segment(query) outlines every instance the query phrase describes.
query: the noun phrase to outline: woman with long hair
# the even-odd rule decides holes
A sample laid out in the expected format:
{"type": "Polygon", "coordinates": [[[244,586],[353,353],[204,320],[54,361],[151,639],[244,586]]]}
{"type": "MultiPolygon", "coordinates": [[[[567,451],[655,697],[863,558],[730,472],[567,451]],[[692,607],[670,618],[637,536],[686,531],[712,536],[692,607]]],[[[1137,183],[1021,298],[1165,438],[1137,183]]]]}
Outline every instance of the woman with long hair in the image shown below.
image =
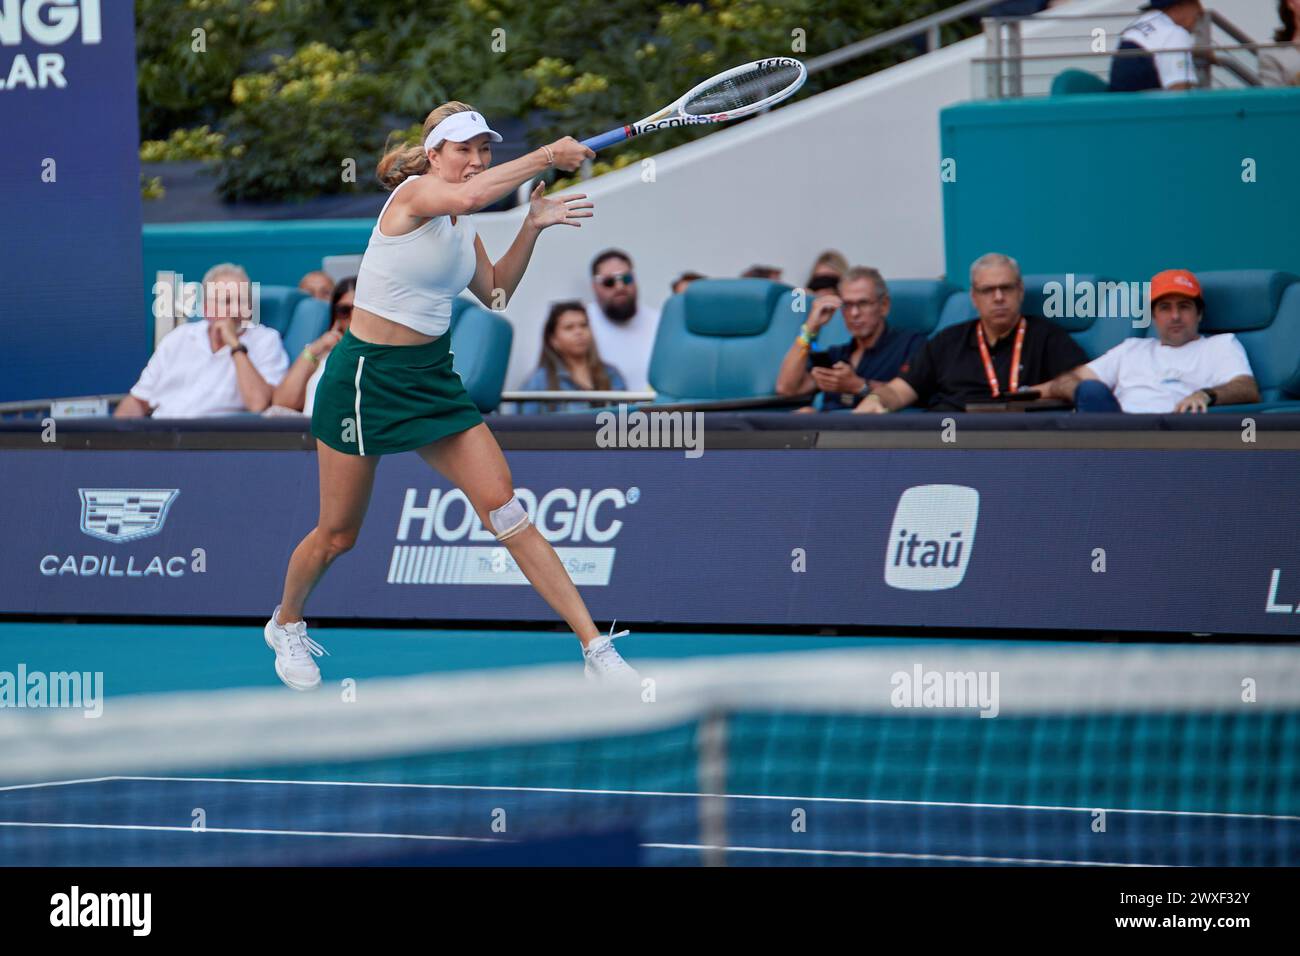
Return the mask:
{"type": "Polygon", "coordinates": [[[414,451],[464,493],[480,522],[496,536],[544,600],[568,623],[582,644],[588,678],[636,679],[636,674],[613,648],[612,639],[627,632],[599,634],[581,597],[550,543],[537,531],[517,494],[502,451],[453,369],[448,332],[453,301],[466,287],[488,307],[500,308],[520,284],[539,234],[558,223],[578,227],[594,208],[582,193],[546,198],[540,181],[532,193],[528,213],[509,251],[493,264],[469,216],[552,167],[571,173],[595,153],[568,136],[496,168],[491,167],[491,143],[502,139],[471,106],[453,100],[431,111],[423,125],[421,143],[388,150],[378,164],[378,179],[391,193],[373,229],[357,277],[351,325],[330,354],[316,394],[312,419],[320,476],[320,510],[317,525],[298,544],[289,561],[281,600],[264,629],[265,640],[275,653],[277,676],[294,690],[317,688],[321,676],[314,659],[325,651],[307,635],[302,606],[328,567],[356,543],[382,455],[414,451]]]}
{"type": "MultiPolygon", "coordinates": [[[[553,303],[543,330],[541,353],[537,368],[521,388],[526,391],[586,390],[591,391],[626,390],[626,383],[618,369],[602,361],[590,329],[586,307],[578,299],[553,303]]],[[[575,411],[587,409],[598,403],[573,401],[569,402],[524,402],[520,410],[522,414],[533,414],[545,411],[575,411]]]]}
{"type": "Polygon", "coordinates": [[[1259,50],[1259,72],[1261,83],[1266,86],[1291,86],[1300,85],[1300,35],[1297,30],[1297,23],[1300,19],[1300,0],[1278,0],[1278,13],[1282,24],[1273,36],[1276,43],[1285,45],[1259,50]]]}
{"type": "Polygon", "coordinates": [[[294,359],[285,377],[276,388],[272,400],[273,405],[311,415],[314,403],[314,397],[329,354],[349,329],[353,307],[356,277],[346,277],[333,286],[329,298],[330,306],[329,313],[330,325],[322,335],[306,346],[294,359]]]}

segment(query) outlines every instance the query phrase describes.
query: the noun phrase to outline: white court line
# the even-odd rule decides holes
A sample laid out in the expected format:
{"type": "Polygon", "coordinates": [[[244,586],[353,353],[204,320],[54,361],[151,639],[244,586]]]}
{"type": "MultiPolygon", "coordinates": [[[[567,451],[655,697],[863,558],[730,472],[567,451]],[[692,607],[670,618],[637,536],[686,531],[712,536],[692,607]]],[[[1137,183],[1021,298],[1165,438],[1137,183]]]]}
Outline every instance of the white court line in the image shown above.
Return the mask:
{"type": "MultiPolygon", "coordinates": [[[[14,822],[0,821],[0,827],[166,832],[183,832],[199,834],[269,835],[284,836],[484,843],[503,843],[514,842],[498,839],[398,833],[316,831],[206,827],[200,830],[182,826],[14,822]]],[[[721,848],[724,852],[891,859],[921,861],[1112,867],[1140,868],[1154,865],[1149,864],[1006,857],[997,857],[863,851],[727,846],[721,848]]],[[[641,848],[700,851],[720,849],[712,846],[686,844],[642,843],[641,848]]]]}
{"type": "Polygon", "coordinates": [[[132,776],[98,778],[103,781],[122,780],[168,782],[251,784],[274,784],[288,786],[332,786],[547,793],[593,795],[699,798],[744,800],[836,803],[858,805],[886,805],[978,809],[1089,813],[1101,812],[1117,814],[1253,819],[1300,822],[1300,815],[1289,815],[1209,811],[1192,811],[1036,805],[825,797],[741,794],[722,794],[602,789],[559,788],[375,782],[190,777],[132,776]]]}
{"type": "Polygon", "coordinates": [[[4,792],[31,789],[36,789],[81,784],[109,782],[125,778],[113,776],[55,781],[28,784],[1,786],[0,792],[4,792]]]}
{"type": "Polygon", "coordinates": [[[400,839],[432,841],[487,843],[508,843],[513,841],[485,838],[437,835],[371,832],[312,831],[267,829],[205,827],[200,829],[184,826],[91,824],[14,821],[0,821],[0,827],[54,829],[82,829],[128,831],[181,832],[201,834],[267,835],[375,839],[400,839]]]}
{"type": "Polygon", "coordinates": [[[710,851],[781,854],[792,855],[813,855],[860,858],[875,858],[956,862],[1080,866],[1143,868],[1158,865],[1152,864],[1000,857],[901,853],[895,852],[776,848],[739,846],[716,847],[690,844],[640,844],[644,848],[710,851]]]}

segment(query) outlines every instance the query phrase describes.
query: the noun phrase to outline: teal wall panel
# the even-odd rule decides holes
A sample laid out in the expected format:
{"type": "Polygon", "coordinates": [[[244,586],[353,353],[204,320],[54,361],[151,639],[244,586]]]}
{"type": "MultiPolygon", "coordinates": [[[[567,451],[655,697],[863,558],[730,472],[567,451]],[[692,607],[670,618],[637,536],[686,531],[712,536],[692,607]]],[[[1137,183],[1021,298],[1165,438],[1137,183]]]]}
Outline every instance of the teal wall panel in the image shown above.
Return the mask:
{"type": "Polygon", "coordinates": [[[1300,89],[1257,89],[1178,93],[1072,95],[1010,101],[969,102],[945,109],[940,116],[942,157],[956,160],[956,181],[943,183],[946,268],[952,281],[965,286],[970,262],[986,251],[1001,251],[1018,259],[1025,273],[1093,273],[1138,282],[1165,268],[1216,269],[1273,268],[1300,274],[1300,89]],[[1255,182],[1243,181],[1243,162],[1253,159],[1255,182]]]}

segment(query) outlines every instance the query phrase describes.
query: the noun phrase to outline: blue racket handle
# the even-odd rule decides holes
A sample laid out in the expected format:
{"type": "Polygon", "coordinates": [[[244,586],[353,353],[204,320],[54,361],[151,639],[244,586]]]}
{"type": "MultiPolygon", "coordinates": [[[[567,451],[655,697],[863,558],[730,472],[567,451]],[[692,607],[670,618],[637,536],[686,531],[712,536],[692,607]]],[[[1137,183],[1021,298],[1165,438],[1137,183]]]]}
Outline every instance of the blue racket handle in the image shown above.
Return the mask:
{"type": "Polygon", "coordinates": [[[626,127],[619,127],[582,141],[582,145],[586,146],[594,151],[598,151],[604,148],[627,139],[626,127]]]}

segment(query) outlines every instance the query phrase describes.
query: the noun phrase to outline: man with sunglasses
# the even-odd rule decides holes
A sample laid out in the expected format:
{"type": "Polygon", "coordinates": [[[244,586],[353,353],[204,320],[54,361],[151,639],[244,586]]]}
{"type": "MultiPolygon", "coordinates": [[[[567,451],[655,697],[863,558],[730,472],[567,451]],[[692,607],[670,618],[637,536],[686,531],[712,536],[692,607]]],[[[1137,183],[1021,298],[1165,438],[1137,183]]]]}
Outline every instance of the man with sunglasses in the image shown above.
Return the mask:
{"type": "Polygon", "coordinates": [[[1055,377],[1088,361],[1084,352],[1065,330],[1042,317],[1022,315],[1024,287],[1019,266],[1014,259],[998,253],[989,253],[974,261],[970,271],[971,299],[978,317],[938,332],[912,357],[909,369],[890,382],[875,389],[853,410],[858,413],[880,413],[895,411],[921,401],[929,411],[964,411],[968,402],[993,401],[1055,377]]]}
{"type": "Polygon", "coordinates": [[[813,405],[800,408],[799,412],[852,410],[873,388],[893,379],[908,368],[909,357],[926,342],[923,333],[901,329],[887,324],[890,303],[887,285],[877,269],[859,266],[847,270],[841,279],[824,294],[815,294],[806,320],[782,362],[776,382],[776,392],[781,395],[797,395],[817,390],[813,405]],[[848,342],[817,350],[812,343],[838,310],[851,337],[848,342]]]}
{"type": "Polygon", "coordinates": [[[587,306],[589,323],[601,359],[622,371],[629,390],[640,391],[648,388],[648,367],[660,316],[660,311],[638,303],[638,289],[630,256],[620,250],[608,249],[597,255],[592,262],[591,270],[594,301],[587,306]]]}

